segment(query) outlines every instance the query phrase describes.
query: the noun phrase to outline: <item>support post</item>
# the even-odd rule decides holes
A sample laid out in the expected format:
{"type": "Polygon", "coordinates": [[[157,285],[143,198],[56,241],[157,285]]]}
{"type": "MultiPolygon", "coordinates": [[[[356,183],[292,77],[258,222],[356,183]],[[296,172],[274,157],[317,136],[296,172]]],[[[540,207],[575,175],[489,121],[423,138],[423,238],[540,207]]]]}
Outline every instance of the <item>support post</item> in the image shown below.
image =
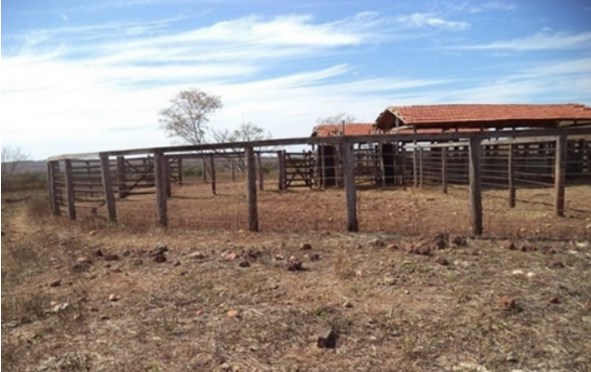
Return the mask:
{"type": "Polygon", "coordinates": [[[210,164],[210,165],[211,187],[213,196],[214,195],[216,195],[216,180],[215,161],[214,154],[211,154],[209,158],[210,164]]]}
{"type": "Polygon", "coordinates": [[[384,145],[383,142],[379,142],[378,145],[378,161],[380,176],[379,181],[382,187],[386,187],[386,173],[384,157],[384,148],[383,150],[384,145]]]}
{"type": "Polygon", "coordinates": [[[232,181],[235,181],[236,177],[235,176],[235,160],[230,158],[231,170],[232,181]]]}
{"type": "Polygon", "coordinates": [[[286,177],[285,168],[285,153],[283,150],[279,150],[278,152],[277,150],[278,168],[278,189],[282,191],[285,190],[285,175],[286,177]]]}
{"type": "Polygon", "coordinates": [[[481,149],[481,139],[478,137],[470,138],[469,147],[469,170],[470,192],[472,227],[472,231],[474,235],[482,235],[483,230],[482,217],[482,206],[481,183],[480,155],[481,149]]]}
{"type": "Polygon", "coordinates": [[[421,147],[419,150],[419,184],[420,188],[423,188],[424,182],[424,149],[421,147]]]}
{"type": "Polygon", "coordinates": [[[71,161],[70,159],[65,159],[65,185],[67,198],[68,214],[70,219],[74,220],[76,219],[75,198],[73,180],[73,175],[71,161]]]}
{"type": "Polygon", "coordinates": [[[203,182],[207,182],[207,166],[205,157],[203,157],[202,160],[202,176],[203,182]]]}
{"type": "Polygon", "coordinates": [[[413,153],[413,187],[418,187],[418,157],[417,152],[416,141],[414,142],[413,153]]]}
{"type": "Polygon", "coordinates": [[[509,207],[514,208],[516,204],[516,191],[514,173],[514,165],[515,161],[514,156],[515,149],[514,148],[514,144],[509,144],[508,163],[508,177],[509,199],[509,207]]]}
{"type": "Polygon", "coordinates": [[[442,159],[441,164],[441,168],[442,192],[447,195],[448,191],[447,170],[447,148],[442,146],[441,151],[441,155],[442,159]]]}
{"type": "Polygon", "coordinates": [[[256,171],[255,156],[253,148],[249,146],[245,148],[247,177],[247,192],[248,214],[248,229],[251,231],[259,231],[258,221],[257,202],[256,177],[256,171]]]}
{"type": "Polygon", "coordinates": [[[119,198],[122,199],[126,197],[127,195],[126,174],[125,165],[125,161],[123,156],[118,156],[117,159],[117,178],[119,198]]]}
{"type": "Polygon", "coordinates": [[[51,162],[47,162],[47,175],[50,209],[53,215],[59,216],[61,212],[59,205],[57,201],[57,183],[56,185],[58,170],[59,172],[59,163],[54,161],[49,161],[51,162]]]}
{"type": "Polygon", "coordinates": [[[177,158],[178,174],[178,185],[183,185],[183,171],[182,167],[183,163],[183,159],[181,158],[177,158]]]}
{"type": "Polygon", "coordinates": [[[156,191],[157,213],[157,219],[159,224],[166,227],[168,225],[167,210],[167,204],[166,185],[165,176],[166,178],[165,164],[166,158],[161,151],[156,151],[154,154],[154,174],[156,191]]]}
{"type": "Polygon", "coordinates": [[[555,185],[555,214],[560,217],[564,216],[565,202],[565,190],[566,168],[567,146],[567,139],[565,134],[560,134],[556,140],[555,165],[554,173],[555,185]]]}
{"type": "Polygon", "coordinates": [[[171,183],[171,173],[170,160],[167,156],[163,156],[163,161],[164,179],[164,183],[165,187],[166,197],[169,198],[172,196],[171,183]]]}
{"type": "Polygon", "coordinates": [[[353,153],[352,144],[348,143],[342,143],[342,149],[343,179],[344,179],[346,199],[347,219],[347,231],[352,232],[358,232],[357,209],[356,187],[355,180],[355,159],[353,153]]]}
{"type": "Polygon", "coordinates": [[[256,153],[256,158],[257,172],[258,176],[259,190],[262,191],[264,190],[264,175],[262,163],[261,155],[260,151],[256,153]]]}
{"type": "Polygon", "coordinates": [[[117,222],[115,200],[110,169],[110,165],[109,158],[108,154],[102,153],[100,154],[101,172],[104,195],[108,213],[108,220],[112,222],[117,222]]]}

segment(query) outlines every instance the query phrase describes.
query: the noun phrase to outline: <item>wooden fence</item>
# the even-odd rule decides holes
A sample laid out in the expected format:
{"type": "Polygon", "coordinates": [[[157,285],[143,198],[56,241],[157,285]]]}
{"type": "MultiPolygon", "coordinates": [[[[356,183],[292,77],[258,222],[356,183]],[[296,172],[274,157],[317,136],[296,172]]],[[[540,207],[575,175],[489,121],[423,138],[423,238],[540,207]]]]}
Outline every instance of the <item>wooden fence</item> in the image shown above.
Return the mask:
{"type": "Polygon", "coordinates": [[[557,216],[564,215],[564,195],[565,181],[570,168],[583,175],[591,174],[591,154],[589,141],[582,137],[591,135],[591,128],[557,128],[540,131],[531,130],[494,132],[355,136],[322,138],[310,137],[235,143],[164,147],[67,155],[49,158],[47,162],[48,190],[50,197],[50,208],[54,215],[60,215],[64,208],[70,218],[76,219],[77,202],[92,202],[106,206],[109,221],[117,222],[116,200],[147,193],[155,194],[157,222],[164,227],[168,225],[167,199],[171,196],[171,182],[182,182],[183,159],[194,158],[202,159],[209,172],[215,195],[215,159],[240,159],[246,173],[246,204],[249,231],[258,231],[257,184],[263,190],[262,154],[272,154],[276,157],[279,173],[278,190],[284,190],[295,183],[308,187],[317,186],[322,187],[343,184],[345,189],[346,227],[347,231],[358,231],[357,212],[357,186],[365,182],[392,185],[410,182],[415,186],[437,182],[446,193],[448,183],[468,182],[472,230],[475,235],[482,235],[482,188],[501,179],[508,187],[509,204],[514,206],[516,184],[541,175],[531,173],[531,167],[543,167],[544,185],[552,182],[555,192],[554,209],[557,216]],[[265,148],[308,144],[316,148],[315,152],[289,153],[285,151],[263,152],[265,148]],[[496,167],[501,169],[494,172],[488,171],[496,167]]]}

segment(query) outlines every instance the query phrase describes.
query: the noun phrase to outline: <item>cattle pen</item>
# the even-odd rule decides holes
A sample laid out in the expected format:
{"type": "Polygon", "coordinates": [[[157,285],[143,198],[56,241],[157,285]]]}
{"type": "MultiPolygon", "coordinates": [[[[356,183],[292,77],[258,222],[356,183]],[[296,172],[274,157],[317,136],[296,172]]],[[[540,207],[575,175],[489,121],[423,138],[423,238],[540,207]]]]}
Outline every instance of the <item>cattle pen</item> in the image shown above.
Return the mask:
{"type": "MultiPolygon", "coordinates": [[[[212,194],[216,193],[216,169],[220,161],[228,161],[232,169],[232,179],[239,168],[244,174],[242,197],[235,199],[232,203],[243,203],[243,207],[233,212],[244,216],[242,230],[259,231],[261,214],[257,200],[265,181],[267,191],[271,182],[263,180],[271,174],[264,171],[265,165],[277,170],[276,193],[288,193],[289,184],[294,185],[298,179],[301,185],[311,189],[327,189],[323,174],[338,173],[340,180],[333,185],[345,190],[339,193],[342,209],[330,212],[342,216],[343,229],[352,232],[360,231],[358,216],[358,194],[367,179],[367,156],[360,155],[360,149],[368,146],[378,149],[394,145],[407,161],[402,169],[399,162],[384,162],[385,156],[374,158],[371,168],[376,168],[375,187],[396,188],[401,186],[388,181],[392,176],[413,189],[435,184],[444,196],[450,184],[463,184],[469,189],[466,201],[467,226],[473,235],[483,234],[483,190],[493,189],[504,190],[507,208],[514,208],[517,188],[540,187],[552,190],[552,214],[559,217],[565,214],[565,188],[568,183],[591,185],[591,127],[560,128],[469,132],[384,134],[357,136],[310,137],[266,140],[262,141],[145,148],[57,156],[48,159],[47,168],[50,208],[54,215],[66,214],[70,219],[76,219],[81,209],[100,214],[113,223],[117,222],[119,205],[136,198],[152,205],[154,222],[161,226],[169,226],[169,217],[176,212],[168,206],[175,197],[176,186],[183,183],[183,162],[190,160],[203,162],[203,171],[208,170],[212,194]],[[330,168],[319,156],[320,149],[329,146],[335,149],[333,156],[336,160],[330,168]],[[530,174],[533,166],[540,166],[539,174],[530,174]],[[286,152],[286,148],[297,147],[299,151],[286,152]]],[[[373,212],[386,216],[398,212],[382,205],[373,205],[373,212]]],[[[209,214],[208,210],[194,210],[195,214],[209,214]]],[[[310,214],[315,214],[313,199],[310,214]]]]}

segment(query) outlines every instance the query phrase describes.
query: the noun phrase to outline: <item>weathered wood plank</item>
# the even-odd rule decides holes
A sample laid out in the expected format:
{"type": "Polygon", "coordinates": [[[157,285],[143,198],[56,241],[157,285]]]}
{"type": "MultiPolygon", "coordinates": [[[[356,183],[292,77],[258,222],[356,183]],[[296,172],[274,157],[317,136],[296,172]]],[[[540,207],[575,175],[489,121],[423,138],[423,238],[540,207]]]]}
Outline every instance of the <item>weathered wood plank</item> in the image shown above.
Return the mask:
{"type": "Polygon", "coordinates": [[[100,155],[103,190],[106,204],[108,212],[108,219],[112,222],[116,222],[117,220],[116,208],[110,168],[109,157],[108,153],[101,153],[100,155]]]}
{"type": "Polygon", "coordinates": [[[257,200],[256,177],[256,170],[255,157],[253,147],[249,146],[245,148],[246,160],[247,193],[248,215],[248,229],[251,231],[258,231],[259,229],[258,221],[257,200]]]}
{"type": "Polygon", "coordinates": [[[58,202],[57,181],[57,176],[59,172],[59,162],[55,161],[48,161],[47,164],[47,174],[49,197],[50,209],[53,215],[58,216],[62,213],[61,212],[58,202]]]}
{"type": "Polygon", "coordinates": [[[168,226],[167,205],[166,184],[165,179],[166,175],[164,162],[166,159],[161,151],[156,151],[154,154],[154,173],[156,192],[156,202],[157,222],[162,226],[168,226]]]}
{"type": "Polygon", "coordinates": [[[447,167],[447,147],[446,149],[445,147],[441,149],[441,172],[442,192],[445,194],[449,193],[448,192],[448,183],[447,176],[448,172],[447,167]]]}
{"type": "Polygon", "coordinates": [[[170,159],[165,154],[163,157],[164,184],[166,196],[169,199],[172,195],[171,178],[171,174],[170,159]]]}
{"type": "Polygon", "coordinates": [[[508,176],[509,198],[509,207],[514,208],[516,204],[516,197],[515,176],[515,168],[514,170],[515,163],[514,158],[515,148],[515,144],[510,144],[508,151],[508,176]]]}
{"type": "Polygon", "coordinates": [[[66,159],[64,162],[65,171],[65,182],[67,202],[68,210],[68,214],[70,219],[74,220],[76,219],[75,198],[75,194],[73,182],[72,165],[70,160],[66,159]]]}
{"type": "Polygon", "coordinates": [[[481,140],[478,138],[471,138],[469,145],[469,169],[470,191],[470,202],[472,226],[472,233],[475,235],[482,235],[483,230],[482,215],[481,175],[481,170],[480,165],[481,161],[481,140]]]}
{"type": "Polygon", "coordinates": [[[555,214],[560,217],[564,216],[565,202],[565,189],[566,169],[567,147],[567,136],[564,134],[560,134],[556,140],[555,163],[554,173],[555,189],[555,214]]]}
{"type": "Polygon", "coordinates": [[[341,152],[342,159],[344,184],[345,184],[346,205],[347,217],[347,231],[352,232],[358,232],[357,207],[357,200],[355,178],[355,159],[353,153],[352,144],[345,144],[342,148],[342,154],[341,152]]]}
{"type": "Polygon", "coordinates": [[[285,155],[285,151],[283,150],[279,150],[278,152],[277,150],[278,168],[279,172],[278,173],[278,189],[282,191],[286,189],[286,172],[285,155]]]}
{"type": "Polygon", "coordinates": [[[258,176],[259,190],[263,191],[264,189],[264,171],[262,163],[261,155],[260,151],[256,153],[256,158],[257,172],[258,176]]]}
{"type": "Polygon", "coordinates": [[[414,147],[413,150],[413,187],[418,187],[418,151],[417,147],[414,147]]]}
{"type": "Polygon", "coordinates": [[[216,174],[215,163],[215,159],[213,154],[209,155],[210,169],[211,186],[212,194],[216,196],[216,174]]]}
{"type": "Polygon", "coordinates": [[[117,180],[118,186],[119,198],[123,199],[127,196],[126,173],[125,164],[125,160],[124,156],[118,156],[117,159],[117,180]]]}

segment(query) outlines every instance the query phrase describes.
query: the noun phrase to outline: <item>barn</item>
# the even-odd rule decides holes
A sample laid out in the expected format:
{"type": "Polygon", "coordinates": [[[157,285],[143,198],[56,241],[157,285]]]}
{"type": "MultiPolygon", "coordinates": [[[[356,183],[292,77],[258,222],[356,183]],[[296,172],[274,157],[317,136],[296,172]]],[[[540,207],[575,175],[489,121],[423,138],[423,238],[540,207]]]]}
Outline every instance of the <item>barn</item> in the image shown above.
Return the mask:
{"type": "MultiPolygon", "coordinates": [[[[485,181],[491,185],[504,184],[511,166],[517,171],[520,180],[533,184],[550,182],[553,175],[555,138],[544,136],[545,131],[552,128],[591,127],[591,108],[581,104],[453,104],[446,105],[391,106],[386,108],[376,119],[375,123],[329,124],[318,125],[313,130],[312,136],[323,138],[338,136],[367,136],[385,134],[399,134],[394,141],[369,141],[357,143],[354,150],[356,162],[356,181],[360,184],[385,185],[390,186],[411,184],[417,187],[427,183],[468,183],[468,144],[460,135],[478,132],[497,132],[499,136],[483,143],[483,161],[481,165],[485,181]],[[503,133],[520,130],[539,131],[539,136],[525,140],[517,141],[503,133]],[[425,134],[430,136],[428,141],[405,140],[404,135],[425,134]],[[438,136],[445,133],[460,133],[459,137],[451,141],[439,141],[438,136]]],[[[591,138],[587,136],[569,137],[567,144],[567,178],[575,180],[591,180],[591,138]]],[[[339,147],[326,142],[315,149],[317,161],[317,176],[319,187],[342,186],[339,147]]]]}

